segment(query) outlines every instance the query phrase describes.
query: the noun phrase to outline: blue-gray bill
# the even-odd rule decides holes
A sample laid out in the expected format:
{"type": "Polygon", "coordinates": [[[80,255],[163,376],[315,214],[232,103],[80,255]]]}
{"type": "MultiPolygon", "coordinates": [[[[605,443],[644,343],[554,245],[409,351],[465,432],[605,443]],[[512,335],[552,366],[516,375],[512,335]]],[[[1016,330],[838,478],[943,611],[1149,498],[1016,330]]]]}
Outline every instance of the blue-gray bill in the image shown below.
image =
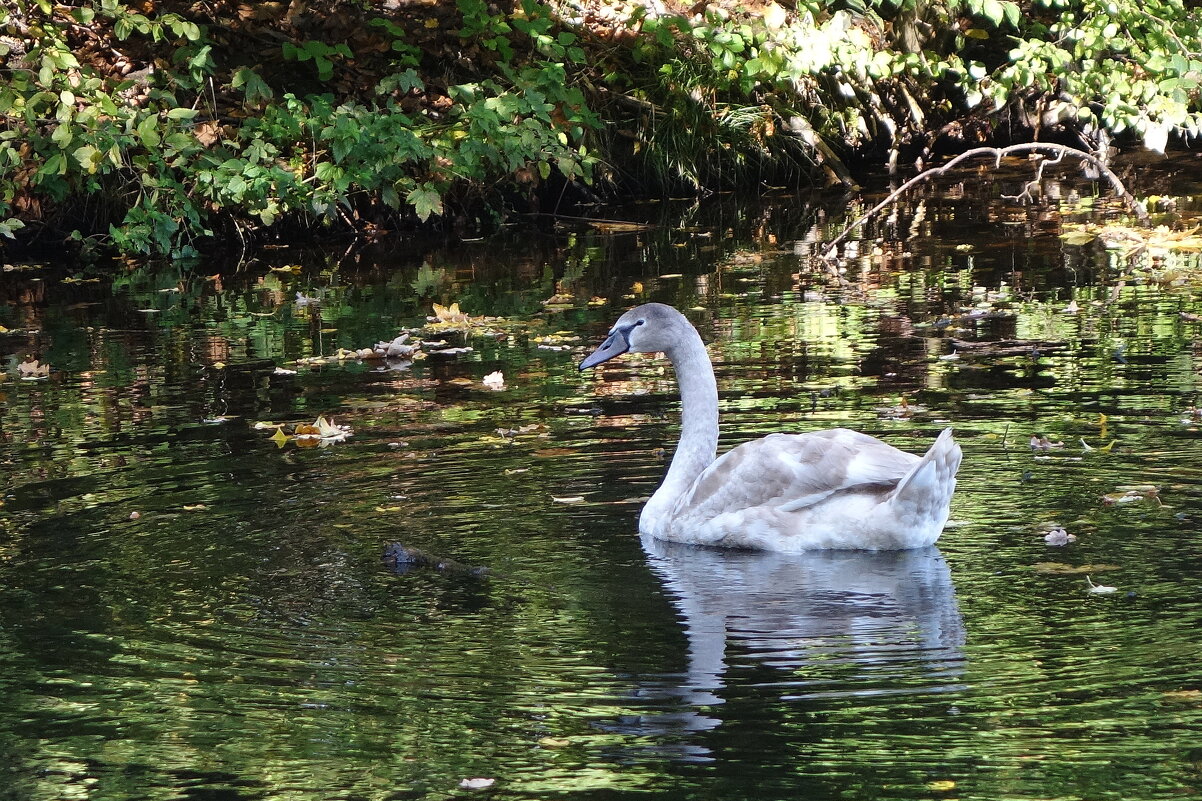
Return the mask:
{"type": "Polygon", "coordinates": [[[616,330],[591,354],[580,364],[579,370],[583,371],[627,352],[630,346],[625,331],[616,330]]]}

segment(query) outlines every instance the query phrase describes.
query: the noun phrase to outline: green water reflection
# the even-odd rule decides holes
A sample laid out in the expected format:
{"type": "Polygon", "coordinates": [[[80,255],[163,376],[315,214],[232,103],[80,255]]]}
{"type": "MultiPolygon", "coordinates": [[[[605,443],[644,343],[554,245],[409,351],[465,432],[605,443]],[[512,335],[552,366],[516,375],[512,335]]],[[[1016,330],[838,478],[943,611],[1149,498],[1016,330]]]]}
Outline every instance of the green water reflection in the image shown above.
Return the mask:
{"type": "Polygon", "coordinates": [[[335,258],[291,254],[235,272],[212,265],[127,273],[112,291],[75,264],[6,275],[0,290],[0,352],[9,367],[0,388],[0,689],[0,799],[233,799],[569,798],[1177,798],[1202,792],[1202,580],[1198,286],[1148,281],[1099,248],[1064,248],[1055,234],[1068,206],[1012,207],[998,192],[931,194],[863,233],[841,283],[807,258],[850,212],[842,202],[714,203],[703,209],[663,209],[657,229],[613,236],[578,228],[523,232],[410,256],[365,253],[335,258]],[[724,447],[772,431],[850,425],[916,451],[950,421],[966,452],[951,527],[936,549],[903,554],[724,555],[639,542],[634,528],[640,500],[656,486],[675,432],[674,382],[662,362],[635,357],[585,376],[574,365],[622,308],[652,298],[685,308],[712,345],[722,400],[724,447]],[[421,322],[434,301],[511,320],[487,337],[447,338],[474,350],[389,371],[356,361],[298,368],[295,360],[368,345],[421,322]],[[354,428],[352,439],[326,448],[277,447],[255,421],[309,422],[322,413],[354,428]],[[389,571],[380,556],[394,540],[491,573],[485,580],[454,570],[389,571]],[[23,380],[16,366],[30,356],[52,365],[49,379],[23,380]],[[1053,525],[1080,537],[1063,550],[1042,541],[1053,525]],[[474,776],[496,779],[484,792],[458,787],[474,776]],[[480,383],[494,369],[506,375],[500,393],[480,383]],[[1086,578],[1118,591],[1090,595],[1086,578]],[[1031,450],[1032,435],[1063,446],[1031,450]]]}

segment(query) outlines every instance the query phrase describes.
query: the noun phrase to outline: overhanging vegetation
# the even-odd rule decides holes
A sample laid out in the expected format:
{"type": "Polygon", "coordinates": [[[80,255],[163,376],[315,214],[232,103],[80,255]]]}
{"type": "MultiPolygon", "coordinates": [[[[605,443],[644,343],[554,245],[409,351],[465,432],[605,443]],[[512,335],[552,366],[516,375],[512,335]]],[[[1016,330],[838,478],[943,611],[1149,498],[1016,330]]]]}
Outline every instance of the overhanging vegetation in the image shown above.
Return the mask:
{"type": "Polygon", "coordinates": [[[47,0],[14,0],[0,15],[0,116],[0,235],[12,239],[109,247],[130,253],[188,255],[213,242],[249,243],[275,232],[338,228],[364,237],[423,224],[478,228],[509,212],[591,197],[724,189],[817,180],[853,183],[857,168],[908,163],[987,144],[1058,139],[1104,155],[1115,140],[1162,151],[1172,141],[1189,142],[1201,133],[1202,13],[1178,0],[891,2],[717,3],[686,8],[658,2],[363,3],[323,0],[312,4],[89,0],[60,5],[47,0]]]}

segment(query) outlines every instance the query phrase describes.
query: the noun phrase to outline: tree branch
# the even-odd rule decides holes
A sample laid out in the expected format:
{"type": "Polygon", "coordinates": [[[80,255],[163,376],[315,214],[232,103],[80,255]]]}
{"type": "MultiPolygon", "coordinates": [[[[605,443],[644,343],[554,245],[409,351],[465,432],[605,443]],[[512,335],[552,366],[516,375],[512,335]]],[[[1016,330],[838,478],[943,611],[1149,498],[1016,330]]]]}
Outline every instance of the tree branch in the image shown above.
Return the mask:
{"type": "MultiPolygon", "coordinates": [[[[1000,148],[987,147],[975,148],[962,153],[941,166],[925,170],[904,183],[874,207],[845,227],[842,232],[831,241],[822,257],[829,261],[835,259],[837,246],[857,227],[891,204],[912,187],[920,183],[948,172],[962,163],[981,156],[993,156],[996,165],[1005,157],[1021,153],[1042,152],[1053,154],[1058,161],[1067,155],[1088,163],[1096,168],[1142,224],[1149,224],[1149,215],[1144,205],[1128,192],[1119,177],[1094,155],[1082,150],[1054,143],[1023,143],[1000,148]]],[[[1024,194],[1029,192],[1029,185],[1024,194]]]]}

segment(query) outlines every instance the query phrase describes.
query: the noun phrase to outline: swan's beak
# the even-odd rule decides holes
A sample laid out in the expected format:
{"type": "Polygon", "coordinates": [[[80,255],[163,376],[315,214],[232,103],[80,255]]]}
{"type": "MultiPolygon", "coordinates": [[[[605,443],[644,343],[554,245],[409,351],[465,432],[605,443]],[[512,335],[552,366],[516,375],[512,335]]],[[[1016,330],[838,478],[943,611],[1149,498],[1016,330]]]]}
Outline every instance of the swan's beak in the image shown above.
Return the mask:
{"type": "Polygon", "coordinates": [[[579,370],[583,371],[627,352],[630,347],[625,331],[616,330],[591,354],[580,364],[579,370]]]}

